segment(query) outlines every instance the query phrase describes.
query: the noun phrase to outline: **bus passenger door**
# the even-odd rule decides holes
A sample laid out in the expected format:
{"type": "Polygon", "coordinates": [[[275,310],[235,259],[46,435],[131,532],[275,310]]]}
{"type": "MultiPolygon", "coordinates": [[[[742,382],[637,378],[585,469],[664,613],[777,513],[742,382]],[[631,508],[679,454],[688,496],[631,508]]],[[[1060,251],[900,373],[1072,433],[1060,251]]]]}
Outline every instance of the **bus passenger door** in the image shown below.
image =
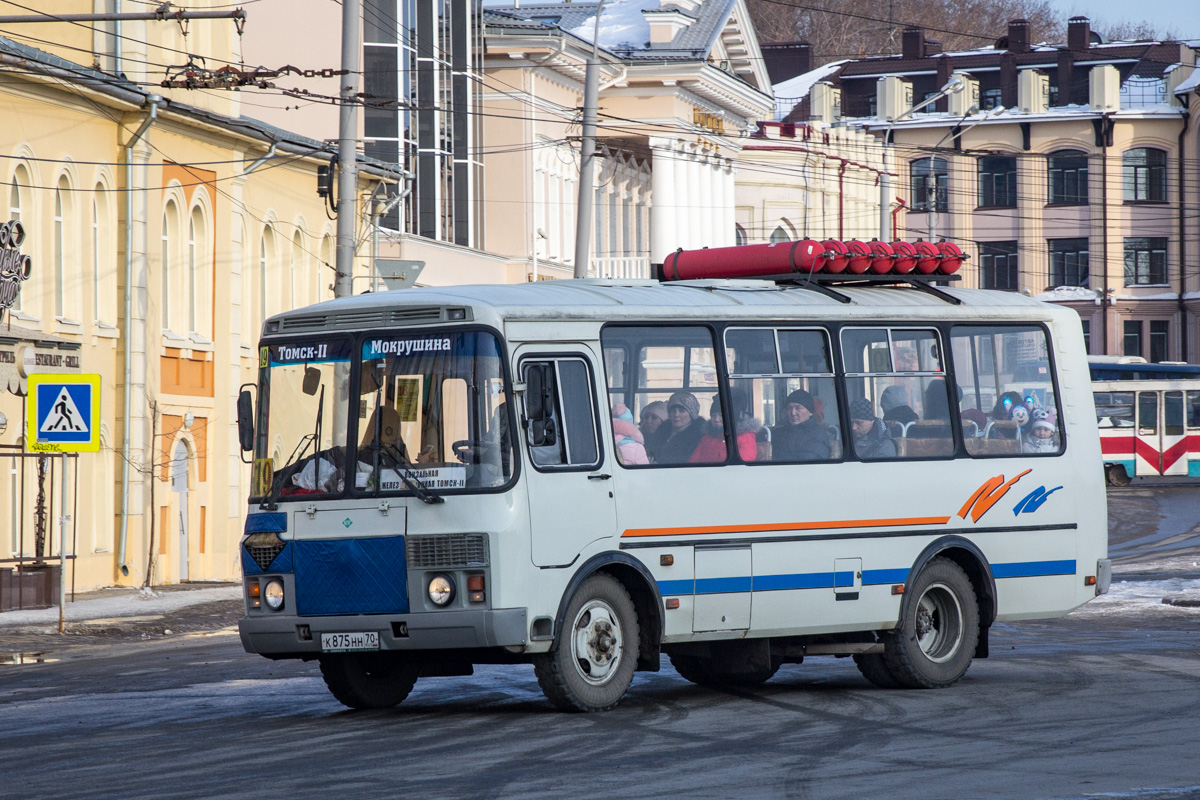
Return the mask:
{"type": "Polygon", "coordinates": [[[1162,474],[1162,449],[1160,416],[1159,411],[1159,391],[1139,391],[1137,395],[1137,424],[1135,448],[1135,474],[1141,476],[1162,474]]]}
{"type": "Polygon", "coordinates": [[[562,346],[540,345],[521,347],[517,357],[519,380],[526,383],[521,412],[521,439],[524,456],[524,477],[528,492],[533,564],[543,567],[566,566],[572,564],[586,545],[614,534],[616,521],[611,464],[606,464],[599,425],[601,405],[597,398],[593,353],[579,345],[562,346]]]}

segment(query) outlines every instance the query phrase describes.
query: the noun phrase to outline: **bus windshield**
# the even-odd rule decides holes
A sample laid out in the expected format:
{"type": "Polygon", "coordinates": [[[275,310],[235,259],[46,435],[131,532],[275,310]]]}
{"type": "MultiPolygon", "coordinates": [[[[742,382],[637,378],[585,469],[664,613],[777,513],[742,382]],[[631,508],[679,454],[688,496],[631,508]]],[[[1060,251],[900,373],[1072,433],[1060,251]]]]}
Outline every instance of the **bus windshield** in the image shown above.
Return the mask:
{"type": "Polygon", "coordinates": [[[360,386],[357,401],[357,455],[354,492],[374,495],[408,491],[414,478],[420,485],[417,492],[496,488],[507,484],[513,473],[512,438],[509,433],[510,413],[499,344],[494,335],[476,330],[442,333],[407,333],[368,337],[362,341],[360,386]]]}
{"type": "Polygon", "coordinates": [[[303,341],[263,346],[259,424],[256,439],[255,499],[272,502],[349,493],[360,495],[415,494],[426,502],[439,501],[443,491],[501,488],[514,473],[506,387],[499,345],[494,336],[482,331],[368,336],[358,349],[346,338],[303,341]]]}

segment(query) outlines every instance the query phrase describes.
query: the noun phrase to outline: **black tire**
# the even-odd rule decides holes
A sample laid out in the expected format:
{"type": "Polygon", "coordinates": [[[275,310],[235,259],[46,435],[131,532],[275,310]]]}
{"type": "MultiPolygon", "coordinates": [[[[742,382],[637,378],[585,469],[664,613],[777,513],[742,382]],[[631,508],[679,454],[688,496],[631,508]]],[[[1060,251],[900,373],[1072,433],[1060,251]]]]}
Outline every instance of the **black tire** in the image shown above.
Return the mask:
{"type": "Polygon", "coordinates": [[[756,686],[766,682],[776,674],[781,664],[773,662],[769,667],[736,672],[714,668],[711,659],[699,656],[672,654],[670,658],[671,664],[684,679],[697,684],[714,688],[731,687],[745,687],[756,686]]]}
{"type": "Polygon", "coordinates": [[[892,689],[901,688],[901,683],[892,673],[886,662],[883,654],[874,653],[872,654],[855,654],[853,659],[859,671],[869,682],[877,687],[885,689],[892,689]]]}
{"type": "Polygon", "coordinates": [[[1105,471],[1107,482],[1114,487],[1123,487],[1128,486],[1131,482],[1131,478],[1122,464],[1111,464],[1106,466],[1105,471]]]}
{"type": "Polygon", "coordinates": [[[322,676],[329,690],[337,700],[347,707],[358,710],[390,708],[402,702],[412,690],[421,670],[420,664],[413,658],[397,653],[353,653],[324,655],[319,660],[322,676]]]}
{"type": "Polygon", "coordinates": [[[956,563],[944,558],[933,558],[905,592],[898,626],[886,643],[883,658],[889,672],[900,685],[907,688],[945,688],[959,680],[969,667],[978,641],[979,629],[978,603],[973,587],[965,573],[956,563]]]}
{"type": "Polygon", "coordinates": [[[615,578],[605,574],[594,574],[583,582],[568,603],[563,625],[550,652],[534,656],[535,673],[544,695],[558,708],[565,711],[597,712],[609,710],[619,703],[632,681],[639,654],[639,626],[635,607],[627,591],[615,578]]]}

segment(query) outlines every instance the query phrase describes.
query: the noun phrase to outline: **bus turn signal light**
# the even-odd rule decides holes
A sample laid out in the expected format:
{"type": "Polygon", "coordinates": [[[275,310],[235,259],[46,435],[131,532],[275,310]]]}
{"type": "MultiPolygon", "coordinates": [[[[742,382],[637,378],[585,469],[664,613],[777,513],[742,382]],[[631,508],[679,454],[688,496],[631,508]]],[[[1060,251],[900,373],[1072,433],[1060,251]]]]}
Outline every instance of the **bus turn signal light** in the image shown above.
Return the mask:
{"type": "Polygon", "coordinates": [[[261,586],[257,581],[252,581],[247,584],[247,593],[249,597],[254,598],[260,597],[261,586]]]}
{"type": "Polygon", "coordinates": [[[679,598],[667,598],[665,601],[665,605],[666,609],[678,609],[680,604],[679,598]]]}
{"type": "Polygon", "coordinates": [[[1097,577],[1092,575],[1084,577],[1084,582],[1085,586],[1095,586],[1097,583],[1097,577]]]}
{"type": "Polygon", "coordinates": [[[674,562],[674,557],[670,554],[660,555],[660,566],[672,566],[674,562]]]}
{"type": "Polygon", "coordinates": [[[485,580],[483,575],[472,575],[467,577],[467,585],[470,601],[476,603],[485,601],[485,580]]]}
{"type": "Polygon", "coordinates": [[[903,584],[899,584],[897,585],[893,585],[891,591],[892,595],[900,595],[904,593],[905,588],[903,584]]]}

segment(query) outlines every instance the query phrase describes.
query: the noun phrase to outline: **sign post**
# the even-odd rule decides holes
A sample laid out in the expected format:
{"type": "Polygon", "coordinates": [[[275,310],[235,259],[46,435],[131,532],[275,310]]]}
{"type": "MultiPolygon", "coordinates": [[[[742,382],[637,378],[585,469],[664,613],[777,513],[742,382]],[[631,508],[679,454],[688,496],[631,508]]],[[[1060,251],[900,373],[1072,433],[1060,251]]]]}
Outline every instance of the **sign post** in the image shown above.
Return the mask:
{"type": "Polygon", "coordinates": [[[59,374],[33,374],[28,377],[28,392],[26,400],[28,427],[26,434],[27,449],[33,452],[61,454],[62,459],[60,504],[60,552],[59,633],[65,630],[66,571],[65,567],[66,539],[67,453],[99,452],[100,403],[100,376],[96,374],[67,375],[59,374]]]}

